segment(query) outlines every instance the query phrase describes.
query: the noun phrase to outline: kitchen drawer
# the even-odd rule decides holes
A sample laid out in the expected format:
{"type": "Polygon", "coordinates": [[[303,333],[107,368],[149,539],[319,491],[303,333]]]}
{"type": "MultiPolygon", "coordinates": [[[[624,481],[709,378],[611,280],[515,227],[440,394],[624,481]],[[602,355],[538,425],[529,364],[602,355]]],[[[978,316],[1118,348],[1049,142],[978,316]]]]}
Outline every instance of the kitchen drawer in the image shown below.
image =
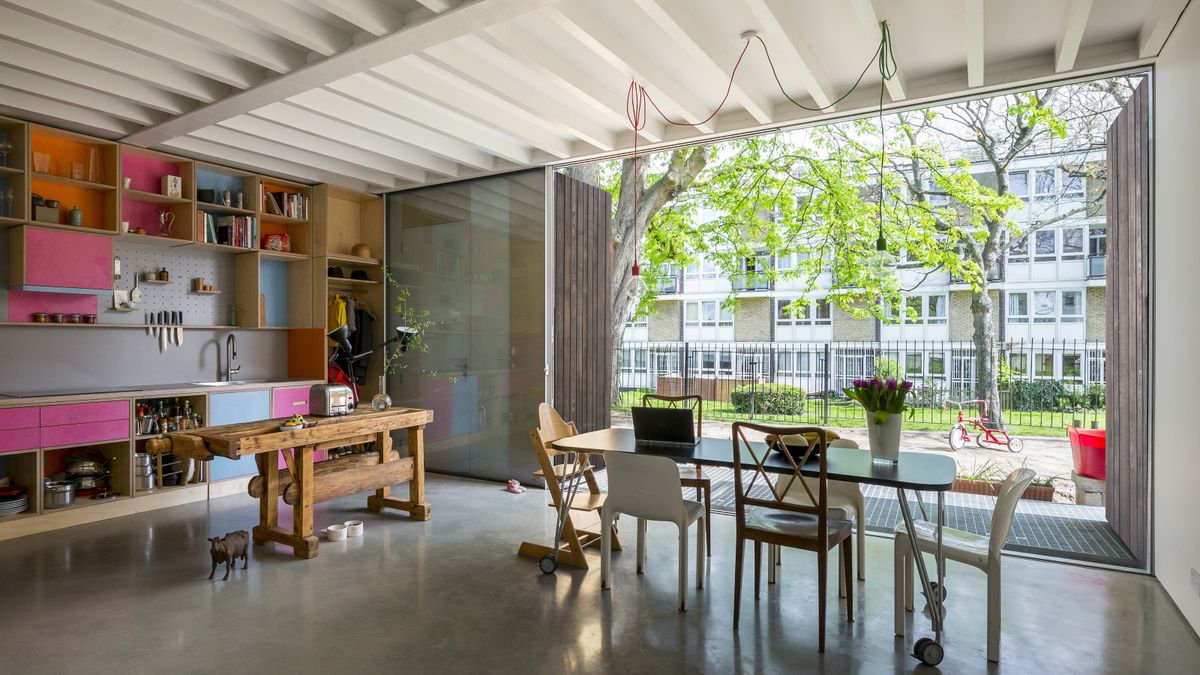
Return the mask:
{"type": "Polygon", "coordinates": [[[309,402],[309,396],[310,386],[302,387],[285,387],[273,389],[272,414],[273,418],[289,417],[294,414],[308,415],[310,411],[309,402]]]}
{"type": "Polygon", "coordinates": [[[120,420],[128,422],[129,418],[130,404],[128,400],[72,404],[49,406],[42,406],[40,413],[41,426],[47,427],[76,424],[88,422],[99,422],[120,420]]]}
{"type": "Polygon", "coordinates": [[[59,425],[55,426],[43,426],[40,431],[40,443],[42,448],[129,439],[130,435],[129,419],[120,420],[112,420],[59,425]]]}
{"type": "Polygon", "coordinates": [[[11,452],[38,448],[40,440],[40,430],[36,427],[33,428],[0,430],[0,453],[11,452]]]}
{"type": "Polygon", "coordinates": [[[24,407],[20,408],[10,408],[0,409],[0,430],[26,429],[40,427],[40,409],[37,407],[24,407]]]}
{"type": "MultiPolygon", "coordinates": [[[[271,390],[247,391],[209,394],[209,426],[217,426],[262,420],[271,418],[271,390]]],[[[211,462],[210,471],[211,480],[215,481],[258,473],[254,458],[246,456],[235,460],[221,457],[216,458],[211,462]]]]}

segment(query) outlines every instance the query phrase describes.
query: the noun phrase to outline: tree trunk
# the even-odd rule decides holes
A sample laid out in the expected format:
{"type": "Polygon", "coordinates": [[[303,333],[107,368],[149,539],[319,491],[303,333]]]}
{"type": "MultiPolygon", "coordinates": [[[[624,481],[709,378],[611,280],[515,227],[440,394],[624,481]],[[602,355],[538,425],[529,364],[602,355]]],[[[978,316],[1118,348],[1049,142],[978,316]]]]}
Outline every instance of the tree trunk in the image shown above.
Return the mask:
{"type": "Polygon", "coordinates": [[[996,330],[993,315],[993,304],[986,277],[979,290],[973,292],[971,304],[974,324],[973,340],[975,351],[976,372],[975,383],[975,397],[986,402],[989,419],[998,424],[1002,422],[998,382],[999,380],[996,330]]]}

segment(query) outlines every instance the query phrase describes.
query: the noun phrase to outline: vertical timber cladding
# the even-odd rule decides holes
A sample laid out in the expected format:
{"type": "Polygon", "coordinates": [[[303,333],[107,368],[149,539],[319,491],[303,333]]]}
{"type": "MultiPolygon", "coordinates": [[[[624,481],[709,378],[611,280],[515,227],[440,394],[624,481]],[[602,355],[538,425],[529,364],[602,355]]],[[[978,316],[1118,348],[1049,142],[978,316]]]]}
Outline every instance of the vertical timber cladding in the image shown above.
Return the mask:
{"type": "Polygon", "coordinates": [[[1150,95],[1147,78],[1140,84],[1110,128],[1107,137],[1107,161],[1108,260],[1106,316],[1107,346],[1107,421],[1106,516],[1109,523],[1139,561],[1146,562],[1149,545],[1149,520],[1150,336],[1150,149],[1150,95]]]}
{"type": "Polygon", "coordinates": [[[564,419],[575,422],[581,433],[610,426],[610,374],[612,347],[609,341],[611,305],[611,196],[604,190],[556,172],[554,178],[554,362],[553,393],[555,406],[564,419]]]}

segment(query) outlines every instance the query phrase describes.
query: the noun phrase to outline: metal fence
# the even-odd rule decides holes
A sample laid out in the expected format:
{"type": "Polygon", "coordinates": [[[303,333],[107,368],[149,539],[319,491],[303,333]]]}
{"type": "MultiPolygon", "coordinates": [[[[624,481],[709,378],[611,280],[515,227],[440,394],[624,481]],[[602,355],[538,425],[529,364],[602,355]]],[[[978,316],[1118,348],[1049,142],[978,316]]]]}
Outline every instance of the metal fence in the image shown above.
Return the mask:
{"type": "MultiPolygon", "coordinates": [[[[863,411],[842,392],[853,380],[881,374],[915,382],[909,400],[915,411],[905,424],[910,428],[948,428],[957,418],[957,409],[946,403],[976,399],[977,360],[972,342],[908,341],[904,342],[751,343],[719,342],[628,342],[613,356],[619,366],[614,409],[640,404],[641,393],[699,394],[706,400],[705,418],[722,420],[749,419],[842,426],[864,426],[863,411]]],[[[1099,342],[1048,339],[1004,342],[996,345],[1000,374],[1001,421],[1010,428],[1062,435],[1065,425],[1103,426],[1105,417],[1105,346],[1099,342]]],[[[979,416],[978,406],[965,406],[964,415],[979,416]]]]}

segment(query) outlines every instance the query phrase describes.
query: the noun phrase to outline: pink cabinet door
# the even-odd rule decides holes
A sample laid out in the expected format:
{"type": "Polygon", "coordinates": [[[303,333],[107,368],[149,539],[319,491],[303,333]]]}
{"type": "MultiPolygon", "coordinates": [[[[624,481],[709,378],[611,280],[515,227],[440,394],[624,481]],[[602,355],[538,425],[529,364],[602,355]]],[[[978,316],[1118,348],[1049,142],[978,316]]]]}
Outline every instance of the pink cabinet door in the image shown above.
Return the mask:
{"type": "Polygon", "coordinates": [[[125,419],[62,425],[56,426],[45,426],[41,427],[40,443],[43,448],[129,439],[130,435],[129,420],[125,419]]]}
{"type": "Polygon", "coordinates": [[[40,430],[36,426],[31,428],[0,430],[0,453],[5,453],[38,448],[40,439],[40,430]]]}
{"type": "Polygon", "coordinates": [[[112,286],[112,238],[108,236],[66,231],[25,227],[23,236],[24,260],[24,285],[70,289],[110,290],[112,286]]]}
{"type": "Polygon", "coordinates": [[[39,407],[23,407],[21,408],[10,408],[0,409],[0,430],[35,428],[40,425],[39,407]]]}
{"type": "MultiPolygon", "coordinates": [[[[272,393],[272,418],[282,418],[289,417],[294,414],[308,415],[310,410],[309,401],[309,386],[301,387],[287,387],[275,388],[272,393]]],[[[314,461],[324,461],[326,454],[324,450],[314,452],[314,461]]],[[[278,468],[282,469],[287,465],[280,454],[277,461],[278,468]]]]}
{"type": "Polygon", "coordinates": [[[273,418],[289,417],[294,414],[309,415],[309,387],[303,387],[289,387],[277,388],[273,389],[272,413],[273,418]]]}
{"type": "Polygon", "coordinates": [[[40,414],[42,427],[70,424],[116,420],[129,421],[130,404],[128,400],[89,403],[69,404],[49,406],[42,406],[40,414]]]}

